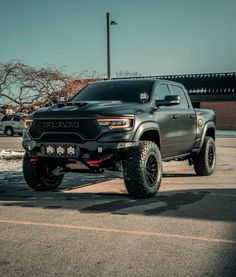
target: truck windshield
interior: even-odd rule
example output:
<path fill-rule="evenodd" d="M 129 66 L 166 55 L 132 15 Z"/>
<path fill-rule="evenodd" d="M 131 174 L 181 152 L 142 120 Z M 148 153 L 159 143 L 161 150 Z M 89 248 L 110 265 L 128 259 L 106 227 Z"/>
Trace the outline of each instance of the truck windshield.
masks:
<path fill-rule="evenodd" d="M 149 80 L 142 81 L 120 81 L 102 82 L 88 85 L 77 94 L 72 100 L 72 102 L 81 101 L 112 101 L 135 102 L 140 102 L 140 95 L 145 93 L 148 95 L 148 99 L 150 99 L 151 91 L 152 91 L 153 81 Z"/>

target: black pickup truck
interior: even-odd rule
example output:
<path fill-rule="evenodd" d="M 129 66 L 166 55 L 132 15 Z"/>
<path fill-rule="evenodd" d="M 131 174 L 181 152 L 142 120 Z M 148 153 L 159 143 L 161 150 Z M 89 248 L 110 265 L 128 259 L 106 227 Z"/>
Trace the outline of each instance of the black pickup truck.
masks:
<path fill-rule="evenodd" d="M 56 104 L 36 111 L 30 118 L 26 119 L 26 129 L 23 136 L 23 146 L 26 151 L 23 163 L 23 174 L 28 185 L 35 190 L 52 190 L 59 186 L 66 172 L 72 172 L 96 174 L 101 174 L 104 170 L 119 171 L 123 172 L 125 185 L 129 194 L 135 197 L 151 197 L 155 195 L 160 187 L 162 175 L 162 161 L 179 160 L 189 160 L 189 165 L 193 165 L 197 175 L 209 175 L 214 172 L 216 161 L 215 134 L 215 114 L 212 110 L 198 109 L 193 108 L 189 97 L 183 85 L 171 81 L 147 79 L 123 79 L 121 80 L 101 81 L 88 85 L 80 91 L 69 101 Z"/>

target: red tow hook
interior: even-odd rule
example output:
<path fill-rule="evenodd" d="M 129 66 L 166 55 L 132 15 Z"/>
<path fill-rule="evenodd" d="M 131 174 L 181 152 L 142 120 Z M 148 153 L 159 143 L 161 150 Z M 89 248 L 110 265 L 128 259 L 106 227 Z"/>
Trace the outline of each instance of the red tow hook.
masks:
<path fill-rule="evenodd" d="M 32 163 L 37 163 L 39 159 L 37 158 L 39 157 L 32 157 L 31 160 Z"/>
<path fill-rule="evenodd" d="M 107 155 L 109 156 L 105 156 L 97 159 L 87 161 L 88 164 L 91 165 L 98 165 L 108 160 L 113 156 L 111 155 Z"/>
<path fill-rule="evenodd" d="M 96 159 L 94 160 L 90 160 L 89 159 L 88 164 L 93 165 L 97 165 L 103 162 L 103 160 L 101 159 Z"/>

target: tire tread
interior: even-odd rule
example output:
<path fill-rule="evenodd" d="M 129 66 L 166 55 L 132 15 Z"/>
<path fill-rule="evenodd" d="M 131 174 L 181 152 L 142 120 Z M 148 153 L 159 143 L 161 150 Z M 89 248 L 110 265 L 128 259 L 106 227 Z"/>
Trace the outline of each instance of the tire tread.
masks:
<path fill-rule="evenodd" d="M 48 186 L 45 182 L 44 183 L 40 177 L 39 167 L 38 165 L 31 162 L 31 159 L 28 153 L 25 153 L 25 155 L 23 161 L 23 174 L 26 182 L 29 187 L 37 191 L 46 191 L 53 190 L 59 186 L 62 181 L 63 177 L 64 176 L 58 176 L 57 180 L 55 183 L 55 184 Z"/>
<path fill-rule="evenodd" d="M 211 175 L 214 171 L 214 168 L 212 169 L 209 168 L 208 163 L 208 148 L 211 144 L 213 146 L 214 152 L 215 154 L 215 143 L 212 137 L 210 137 L 206 136 L 202 147 L 199 153 L 193 157 L 193 162 L 195 171 L 197 175 L 202 176 L 207 176 Z"/>
<path fill-rule="evenodd" d="M 140 198 L 145 198 L 154 196 L 157 192 L 160 186 L 161 181 L 160 181 L 156 190 L 153 190 L 148 187 L 144 185 L 144 179 L 142 169 L 145 164 L 147 153 L 152 149 L 157 153 L 159 166 L 161 167 L 161 157 L 159 149 L 156 144 L 150 141 L 143 141 L 135 148 L 131 149 L 126 152 L 126 159 L 123 163 L 124 175 L 125 184 L 126 188 L 130 195 Z"/>

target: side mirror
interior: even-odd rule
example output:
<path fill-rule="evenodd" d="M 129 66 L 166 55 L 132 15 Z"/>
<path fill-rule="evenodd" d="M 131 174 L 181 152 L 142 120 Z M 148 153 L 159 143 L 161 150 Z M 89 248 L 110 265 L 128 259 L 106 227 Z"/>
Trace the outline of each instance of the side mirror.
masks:
<path fill-rule="evenodd" d="M 60 101 L 58 102 L 66 102 L 70 101 L 70 97 L 62 96 L 64 97 L 60 97 Z"/>
<path fill-rule="evenodd" d="M 180 96 L 178 95 L 168 95 L 166 96 L 165 96 L 164 100 L 156 100 L 156 106 L 171 106 L 180 104 Z"/>

